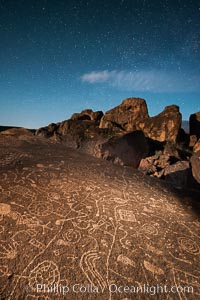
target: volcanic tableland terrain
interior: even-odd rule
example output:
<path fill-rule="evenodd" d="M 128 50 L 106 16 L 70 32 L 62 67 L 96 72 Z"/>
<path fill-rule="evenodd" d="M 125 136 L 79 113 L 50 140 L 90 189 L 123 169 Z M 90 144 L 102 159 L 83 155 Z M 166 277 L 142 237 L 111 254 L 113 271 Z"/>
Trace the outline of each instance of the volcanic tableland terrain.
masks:
<path fill-rule="evenodd" d="M 68 120 L 32 131 L 24 128 L 1 128 L 0 139 L 0 299 L 21 300 L 79 299 L 154 299 L 181 300 L 198 299 L 200 295 L 200 225 L 199 221 L 200 177 L 200 111 L 190 116 L 190 130 L 187 134 L 181 127 L 181 115 L 176 105 L 166 107 L 163 112 L 154 117 L 149 117 L 146 102 L 138 98 L 127 98 L 119 105 L 104 114 L 100 111 L 85 110 L 75 114 Z"/>

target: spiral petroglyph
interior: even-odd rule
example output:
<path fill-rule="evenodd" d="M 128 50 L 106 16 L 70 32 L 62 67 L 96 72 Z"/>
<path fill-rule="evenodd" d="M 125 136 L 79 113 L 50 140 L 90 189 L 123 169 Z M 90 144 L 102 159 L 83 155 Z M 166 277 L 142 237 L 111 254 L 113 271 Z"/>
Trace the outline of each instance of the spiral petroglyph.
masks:
<path fill-rule="evenodd" d="M 178 241 L 180 248 L 188 252 L 189 253 L 196 255 L 200 254 L 200 249 L 197 243 L 193 240 L 189 238 L 185 237 L 180 237 L 179 236 Z"/>
<path fill-rule="evenodd" d="M 50 215 L 53 211 L 53 207 L 51 203 L 49 202 L 44 201 L 42 202 L 38 201 L 34 201 L 28 206 L 28 210 L 32 215 L 41 216 L 46 216 Z"/>
<path fill-rule="evenodd" d="M 39 284 L 42 285 L 46 284 L 46 286 L 53 286 L 53 284 L 59 284 L 60 278 L 60 273 L 58 269 L 58 266 L 52 261 L 45 260 L 37 265 L 33 270 L 31 270 L 29 277 L 29 285 L 34 292 L 37 288 L 38 283 Z"/>

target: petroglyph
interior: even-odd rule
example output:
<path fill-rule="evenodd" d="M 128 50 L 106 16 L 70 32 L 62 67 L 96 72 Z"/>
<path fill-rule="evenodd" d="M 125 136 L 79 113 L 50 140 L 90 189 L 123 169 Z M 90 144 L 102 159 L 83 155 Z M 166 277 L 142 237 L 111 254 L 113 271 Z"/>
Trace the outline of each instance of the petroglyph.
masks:
<path fill-rule="evenodd" d="M 180 248 L 181 248 L 189 253 L 196 255 L 200 254 L 200 249 L 197 243 L 191 239 L 186 237 L 180 237 L 179 236 L 178 241 Z"/>
<path fill-rule="evenodd" d="M 124 264 L 124 265 L 128 265 L 134 267 L 136 266 L 135 262 L 131 260 L 131 259 L 126 256 L 122 255 L 119 255 L 117 258 L 117 262 L 120 262 Z"/>
<path fill-rule="evenodd" d="M 15 259 L 18 253 L 17 250 L 17 245 L 14 243 L 8 243 L 5 241 L 0 241 L 0 259 L 8 259 L 12 260 Z"/>
<path fill-rule="evenodd" d="M 192 287 L 193 289 L 193 299 L 198 299 L 200 295 L 200 276 L 196 276 L 185 271 L 173 268 L 172 271 L 173 275 L 174 283 L 177 288 L 179 299 L 182 300 L 192 299 L 188 293 L 187 294 L 181 289 L 177 287 L 183 286 Z"/>
<path fill-rule="evenodd" d="M 144 261 L 144 267 L 154 275 L 164 275 L 164 271 L 160 268 L 156 266 L 145 260 Z"/>
<path fill-rule="evenodd" d="M 91 284 L 95 286 L 99 286 L 102 289 L 106 288 L 106 283 L 102 276 L 98 271 L 96 267 L 95 262 L 96 260 L 100 259 L 100 255 L 98 252 L 94 251 L 91 251 L 84 253 L 80 261 L 80 266 L 83 272 Z"/>
<path fill-rule="evenodd" d="M 13 152 L 8 152 L 2 153 L 4 154 L 0 156 L 0 165 L 3 167 L 10 165 L 12 166 L 15 165 L 25 158 L 30 157 L 30 155 L 23 153 L 18 152 L 16 151 L 17 152 L 11 151 Z"/>
<path fill-rule="evenodd" d="M 36 196 L 35 192 L 28 188 L 20 185 L 15 185 L 17 186 L 10 187 L 10 191 L 15 194 L 28 198 L 32 197 L 30 198 L 32 198 Z"/>
<path fill-rule="evenodd" d="M 39 264 L 32 270 L 31 271 L 29 277 L 29 285 L 34 292 L 37 288 L 37 287 L 38 284 L 42 285 L 46 284 L 46 286 L 53 286 L 53 284 L 59 284 L 60 278 L 60 273 L 58 269 L 58 267 L 53 261 L 49 261 L 45 260 Z"/>
<path fill-rule="evenodd" d="M 30 146 L 21 145 L 22 153 L 27 153 L 22 165 L 15 162 L 4 164 L 0 179 L 0 299 L 13 300 L 17 299 L 42 300 L 64 299 L 61 295 L 36 293 L 36 284 L 56 285 L 64 283 L 70 286 L 77 283 L 84 285 L 90 284 L 99 287 L 104 293 L 95 294 L 87 293 L 84 297 L 89 300 L 119 299 L 132 299 L 132 295 L 123 294 L 110 294 L 108 285 L 115 283 L 120 286 L 139 284 L 142 288 L 144 284 L 156 285 L 167 281 L 169 285 L 177 286 L 190 284 L 195 287 L 195 294 L 187 294 L 187 299 L 181 293 L 176 295 L 179 300 L 193 300 L 194 295 L 198 300 L 199 292 L 199 231 L 200 227 L 198 217 L 187 205 L 180 205 L 183 196 L 179 197 L 167 187 L 129 168 L 116 166 L 111 164 L 71 150 L 62 145 L 47 144 L 48 146 L 36 143 Z M 70 293 L 69 299 L 82 299 L 82 294 Z M 8 151 L 1 147 L 0 152 L 2 160 Z M 162 295 L 156 295 L 158 300 L 171 299 Z M 138 295 L 138 299 L 144 299 L 142 295 Z"/>
<path fill-rule="evenodd" d="M 105 218 L 101 218 L 97 223 L 93 221 L 90 221 L 91 227 L 88 231 L 89 234 L 92 234 L 99 230 L 101 230 L 105 233 L 111 234 L 110 231 L 111 228 L 112 230 L 112 223 L 104 217 Z"/>
<path fill-rule="evenodd" d="M 81 235 L 79 231 L 78 230 L 70 229 L 68 230 L 62 234 L 64 240 L 69 243 L 78 243 L 81 238 Z"/>
<path fill-rule="evenodd" d="M 0 267 L 0 277 L 5 277 L 6 275 L 6 277 L 10 275 L 9 268 L 7 265 L 3 265 L 1 266 Z"/>
<path fill-rule="evenodd" d="M 124 209 L 121 209 L 117 210 L 117 212 L 119 216 L 119 220 L 130 222 L 136 222 L 136 220 L 135 215 L 133 211 L 129 211 Z"/>
<path fill-rule="evenodd" d="M 32 215 L 41 216 L 43 217 L 52 214 L 53 210 L 53 206 L 51 202 L 43 201 L 42 202 L 38 201 L 32 201 L 32 203 L 28 206 L 28 210 Z"/>
<path fill-rule="evenodd" d="M 141 232 L 146 235 L 148 236 L 151 235 L 149 236 L 154 235 L 158 235 L 158 229 L 154 226 L 156 225 L 148 224 L 144 224 L 143 226 L 142 224 Z"/>
<path fill-rule="evenodd" d="M 35 247 L 39 249 L 41 251 L 45 249 L 45 245 L 39 241 L 34 238 L 35 239 L 31 239 L 29 242 L 29 244 L 30 244 Z"/>

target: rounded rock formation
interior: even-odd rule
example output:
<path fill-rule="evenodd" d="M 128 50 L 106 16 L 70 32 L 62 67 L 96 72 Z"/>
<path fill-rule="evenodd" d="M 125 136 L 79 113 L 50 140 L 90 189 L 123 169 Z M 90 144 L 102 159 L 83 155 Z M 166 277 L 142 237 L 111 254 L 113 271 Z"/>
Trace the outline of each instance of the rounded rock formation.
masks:
<path fill-rule="evenodd" d="M 121 128 L 122 130 L 129 131 L 133 131 L 138 129 L 138 123 L 139 123 L 144 119 L 149 117 L 146 102 L 144 99 L 138 98 L 126 98 L 121 104 L 106 112 L 105 115 L 102 117 L 99 128 Z"/>
<path fill-rule="evenodd" d="M 144 121 L 139 124 L 140 129 L 144 132 L 145 136 L 151 139 L 161 142 L 169 141 L 176 142 L 178 137 L 181 126 L 181 123 L 182 117 L 179 111 L 179 107 L 175 105 L 173 105 L 165 107 L 164 111 L 157 115 L 153 117 L 145 119 Z"/>

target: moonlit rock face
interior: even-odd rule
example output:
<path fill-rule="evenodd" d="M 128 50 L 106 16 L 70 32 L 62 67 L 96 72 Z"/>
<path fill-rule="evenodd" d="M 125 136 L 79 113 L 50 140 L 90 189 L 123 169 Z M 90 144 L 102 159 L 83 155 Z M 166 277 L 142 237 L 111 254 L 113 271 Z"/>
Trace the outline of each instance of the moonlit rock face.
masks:
<path fill-rule="evenodd" d="M 111 127 L 119 126 L 126 131 L 132 131 L 137 129 L 138 127 L 138 123 L 140 123 L 142 119 L 148 118 L 148 112 L 146 102 L 144 99 L 138 98 L 129 98 L 124 100 L 121 104 L 106 112 L 104 116 L 102 117 L 99 128 L 107 128 Z"/>
<path fill-rule="evenodd" d="M 148 118 L 139 124 L 139 126 L 144 133 L 146 137 L 161 142 L 168 141 L 172 142 L 176 142 L 178 137 L 179 132 L 181 127 L 182 116 L 180 112 L 179 111 L 179 107 L 175 105 L 171 105 L 166 107 L 165 108 L 161 113 L 153 117 Z"/>
<path fill-rule="evenodd" d="M 144 299 L 144 293 L 149 296 L 148 286 L 162 287 L 167 283 L 167 287 L 193 286 L 195 291 L 187 294 L 187 300 L 198 299 L 199 265 L 200 246 L 198 237 L 199 225 L 197 206 L 199 195 L 173 190 L 169 186 L 128 167 L 117 166 L 110 163 L 79 152 L 64 145 L 36 137 L 25 142 L 3 137 L 4 145 L 0 150 L 1 160 L 0 193 L 0 258 L 1 262 L 0 273 L 0 299 L 59 299 L 68 298 L 73 300 L 82 299 L 131 299 L 136 296 L 140 299 Z M 156 296 L 158 300 L 163 300 L 163 294 L 158 290 Z M 9 153 L 13 160 L 7 159 Z"/>

